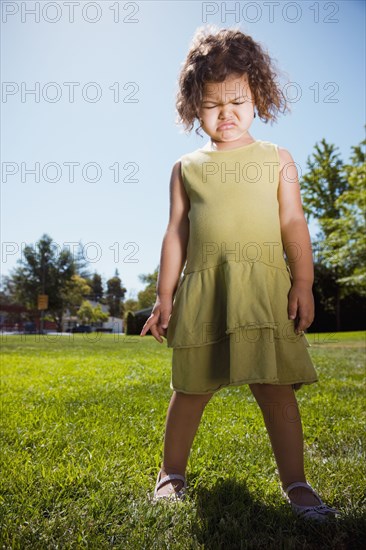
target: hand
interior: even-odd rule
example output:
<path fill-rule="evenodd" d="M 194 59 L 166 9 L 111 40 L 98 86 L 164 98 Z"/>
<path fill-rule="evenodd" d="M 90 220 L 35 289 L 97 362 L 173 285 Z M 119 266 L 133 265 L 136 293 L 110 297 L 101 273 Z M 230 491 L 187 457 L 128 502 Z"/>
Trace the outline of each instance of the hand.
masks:
<path fill-rule="evenodd" d="M 308 284 L 306 285 L 294 282 L 290 291 L 288 299 L 288 314 L 290 319 L 295 319 L 295 332 L 298 334 L 308 328 L 312 323 L 314 319 L 314 309 L 315 311 L 314 299 L 312 291 Z"/>
<path fill-rule="evenodd" d="M 155 339 L 160 343 L 164 343 L 163 342 L 162 336 L 166 338 L 166 334 L 172 308 L 172 299 L 164 299 L 162 300 L 158 297 L 154 306 L 152 312 L 150 316 L 145 323 L 139 336 L 143 336 L 150 330 Z"/>

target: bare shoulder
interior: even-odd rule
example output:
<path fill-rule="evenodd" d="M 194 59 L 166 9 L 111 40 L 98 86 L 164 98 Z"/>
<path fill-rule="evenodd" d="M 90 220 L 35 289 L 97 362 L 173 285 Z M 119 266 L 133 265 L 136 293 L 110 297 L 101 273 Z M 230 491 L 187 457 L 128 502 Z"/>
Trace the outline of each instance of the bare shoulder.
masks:
<path fill-rule="evenodd" d="M 181 161 L 178 159 L 173 165 L 170 180 L 170 205 L 169 228 L 180 228 L 186 229 L 188 221 L 187 217 L 190 206 L 189 198 L 185 189 L 181 169 Z"/>
<path fill-rule="evenodd" d="M 279 157 L 280 161 L 279 174 L 280 172 L 279 184 L 283 186 L 286 183 L 292 184 L 292 187 L 299 184 L 298 181 L 298 173 L 296 164 L 291 154 L 287 149 L 278 146 Z"/>
<path fill-rule="evenodd" d="M 170 182 L 171 192 L 177 192 L 181 195 L 187 200 L 188 198 L 186 190 L 184 185 L 182 173 L 182 164 L 180 158 L 174 162 L 171 173 L 171 178 Z"/>
<path fill-rule="evenodd" d="M 177 180 L 183 185 L 182 168 L 182 166 L 181 157 L 174 162 L 172 169 L 172 177 Z"/>
<path fill-rule="evenodd" d="M 278 145 L 278 149 L 280 164 L 280 173 L 284 167 L 285 166 L 289 165 L 294 163 L 294 160 L 291 154 L 286 148 L 280 147 Z"/>
<path fill-rule="evenodd" d="M 297 168 L 291 153 L 285 148 L 278 147 L 280 163 L 280 168 L 279 183 L 277 192 L 277 196 L 279 204 L 279 209 L 281 224 L 281 226 L 286 225 L 290 220 L 303 218 L 303 213 L 299 182 Z"/>

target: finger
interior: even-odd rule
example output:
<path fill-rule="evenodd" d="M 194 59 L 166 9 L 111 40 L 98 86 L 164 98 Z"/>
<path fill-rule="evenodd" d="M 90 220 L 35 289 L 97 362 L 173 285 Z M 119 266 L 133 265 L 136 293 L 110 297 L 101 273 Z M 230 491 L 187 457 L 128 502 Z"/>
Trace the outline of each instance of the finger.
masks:
<path fill-rule="evenodd" d="M 162 339 L 161 335 L 160 335 L 156 325 L 153 325 L 150 330 L 151 330 L 151 332 L 154 337 L 159 343 L 163 343 L 163 339 Z"/>
<path fill-rule="evenodd" d="M 296 331 L 297 333 L 301 332 L 305 330 L 311 325 L 311 321 L 309 316 L 301 316 L 298 322 L 297 328 Z"/>
<path fill-rule="evenodd" d="M 298 334 L 305 330 L 309 325 L 307 321 L 308 318 L 305 316 L 300 312 L 295 324 L 296 324 L 295 332 Z"/>
<path fill-rule="evenodd" d="M 144 336 L 149 329 L 150 327 L 146 324 L 148 323 L 145 323 L 140 333 L 141 336 Z"/>
<path fill-rule="evenodd" d="M 157 326 L 156 324 L 159 334 L 164 337 L 166 336 L 166 334 L 167 330 L 163 328 L 162 327 L 159 323 Z"/>
<path fill-rule="evenodd" d="M 141 331 L 140 335 L 143 336 L 146 334 L 146 333 L 150 328 L 153 322 L 154 324 L 155 320 L 155 316 L 153 315 L 151 315 L 147 320 L 144 325 Z"/>
<path fill-rule="evenodd" d="M 288 307 L 288 315 L 289 319 L 295 319 L 297 314 L 297 308 L 298 310 L 297 304 L 297 300 L 289 300 Z"/>
<path fill-rule="evenodd" d="M 305 324 L 300 320 L 299 319 L 297 326 L 295 328 L 295 332 L 296 334 L 300 334 L 304 329 L 305 328 Z"/>
<path fill-rule="evenodd" d="M 162 328 L 167 329 L 170 320 L 171 314 L 171 310 L 168 310 L 168 312 L 166 311 L 162 311 L 161 314 L 161 324 Z"/>

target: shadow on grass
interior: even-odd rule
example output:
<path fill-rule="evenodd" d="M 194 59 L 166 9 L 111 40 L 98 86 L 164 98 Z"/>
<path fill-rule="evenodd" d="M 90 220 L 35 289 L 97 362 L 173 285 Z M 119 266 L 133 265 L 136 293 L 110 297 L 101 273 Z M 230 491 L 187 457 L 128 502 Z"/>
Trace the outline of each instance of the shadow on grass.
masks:
<path fill-rule="evenodd" d="M 196 490 L 191 489 L 187 496 L 195 500 L 197 512 L 197 520 L 192 527 L 192 534 L 206 549 L 227 548 L 231 550 L 249 548 L 298 549 L 358 549 L 365 548 L 366 533 L 365 526 L 365 517 L 355 517 L 352 513 L 348 516 L 338 507 L 342 515 L 336 518 L 332 517 L 325 524 L 308 520 L 302 520 L 295 515 L 290 506 L 279 493 L 279 500 L 271 505 L 266 504 L 250 492 L 245 483 L 239 483 L 234 480 L 218 480 L 214 488 L 208 490 L 201 487 Z"/>

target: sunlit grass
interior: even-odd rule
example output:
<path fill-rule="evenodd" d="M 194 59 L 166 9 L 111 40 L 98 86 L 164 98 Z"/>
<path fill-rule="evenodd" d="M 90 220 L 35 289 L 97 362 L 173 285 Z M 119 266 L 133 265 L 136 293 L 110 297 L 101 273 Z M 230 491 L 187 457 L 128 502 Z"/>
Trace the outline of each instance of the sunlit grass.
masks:
<path fill-rule="evenodd" d="M 174 506 L 161 502 L 152 507 L 146 497 L 153 489 L 162 458 L 165 418 L 171 394 L 169 386 L 171 350 L 155 341 L 152 336 L 122 336 L 103 334 L 59 336 L 7 336 L 2 338 L 2 493 L 1 500 L 2 548 L 157 548 L 224 548 L 360 548 L 365 538 L 365 332 L 324 335 L 307 335 L 311 353 L 319 375 L 319 382 L 302 388 L 296 394 L 301 410 L 305 442 L 305 466 L 307 478 L 327 503 L 342 510 L 344 516 L 336 525 L 308 527 L 295 518 L 281 495 L 275 462 L 261 413 L 247 385 L 221 389 L 207 405 L 192 448 L 187 470 L 189 499 Z"/>

